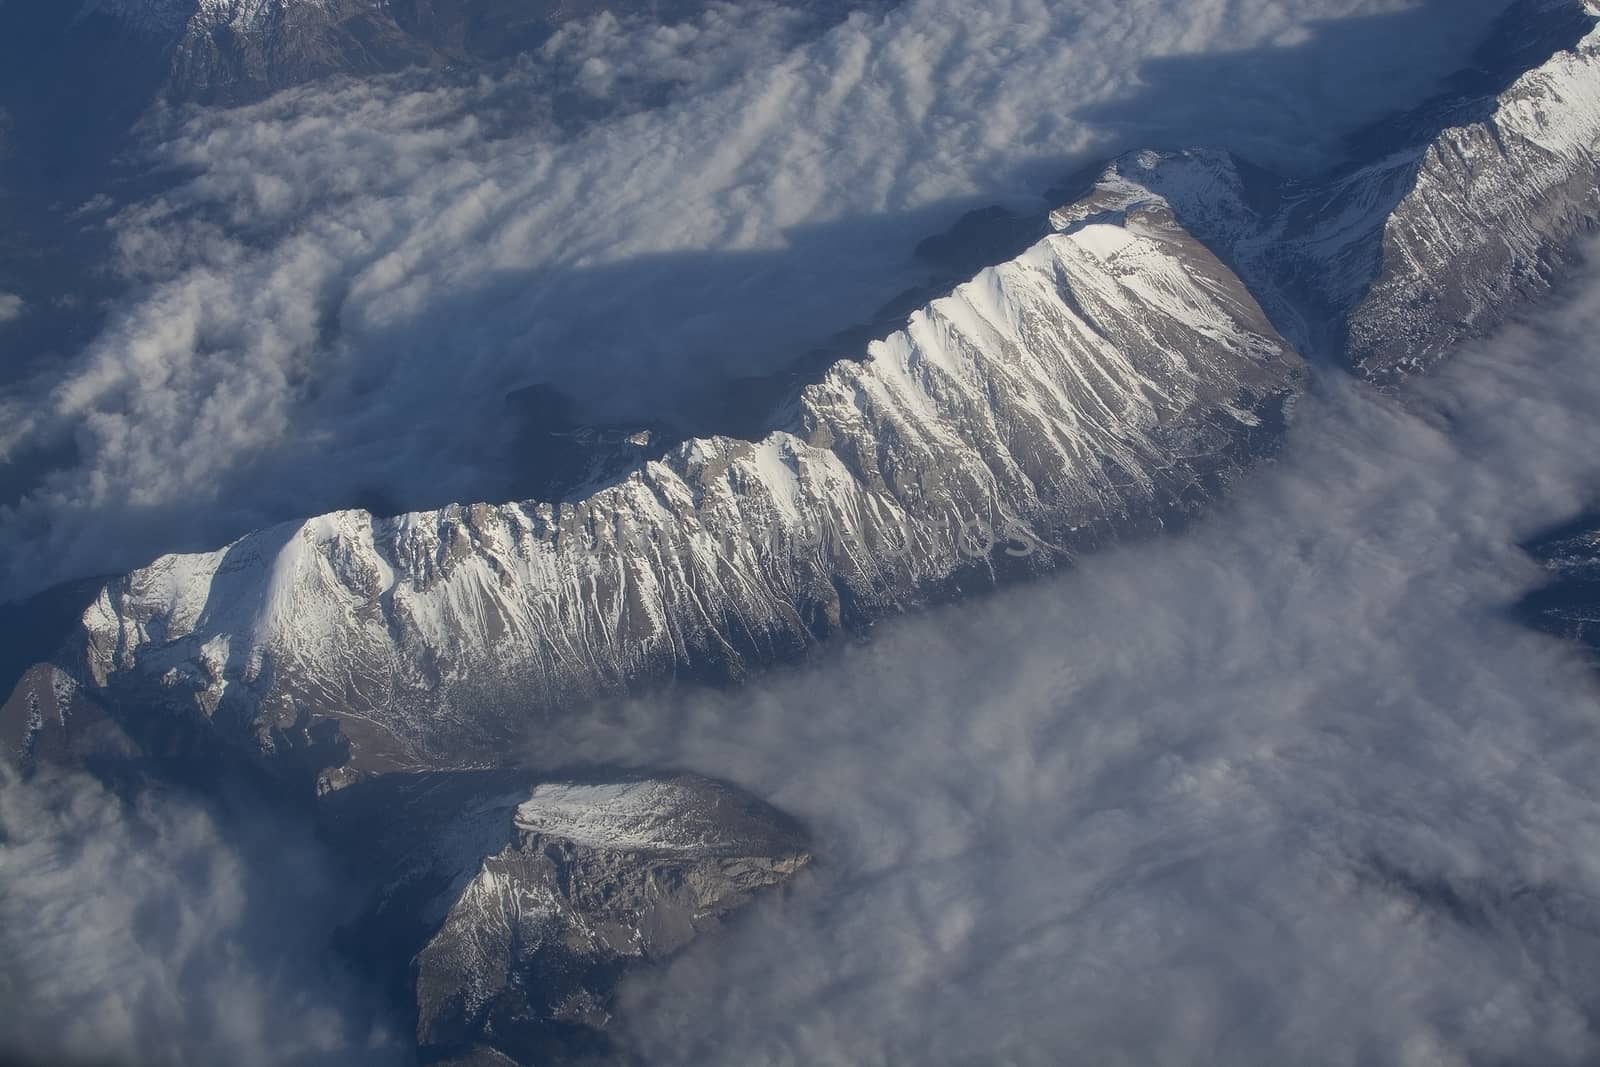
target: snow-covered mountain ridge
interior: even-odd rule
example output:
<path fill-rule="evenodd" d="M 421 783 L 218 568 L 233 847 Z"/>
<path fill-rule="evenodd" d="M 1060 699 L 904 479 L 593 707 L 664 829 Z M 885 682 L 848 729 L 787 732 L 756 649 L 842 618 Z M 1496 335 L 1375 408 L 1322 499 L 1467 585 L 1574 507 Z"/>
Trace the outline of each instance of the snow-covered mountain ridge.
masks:
<path fill-rule="evenodd" d="M 159 680 L 161 693 L 272 749 L 292 742 L 304 714 L 337 714 L 361 767 L 403 765 L 483 752 L 526 722 L 527 713 L 655 673 L 701 669 L 729 675 L 799 649 L 830 630 L 947 595 L 960 574 L 1045 567 L 1126 523 L 1160 519 L 1239 467 L 1299 379 L 1300 364 L 1235 277 L 1153 203 L 1115 223 L 1093 223 L 1057 233 L 914 314 L 907 326 L 805 390 L 786 426 L 755 442 L 718 438 L 691 441 L 577 504 L 470 505 L 382 520 L 354 510 L 264 531 L 211 554 L 167 557 L 107 588 L 88 615 L 90 673 L 101 687 Z"/>
<path fill-rule="evenodd" d="M 1052 232 L 1015 259 L 981 272 L 803 392 L 781 424 L 761 440 L 693 439 L 575 503 L 470 504 L 383 520 L 352 510 L 259 532 L 214 553 L 166 557 L 106 587 L 85 616 L 84 678 L 110 696 L 201 716 L 224 735 L 273 757 L 304 752 L 318 723 L 336 725 L 342 740 L 324 785 L 383 768 L 493 761 L 548 711 L 641 681 L 686 673 L 730 677 L 800 650 L 827 633 L 1065 561 L 1130 527 L 1150 526 L 1202 504 L 1273 443 L 1303 374 L 1296 348 L 1348 358 L 1377 378 L 1427 365 L 1463 337 L 1485 330 L 1555 281 L 1557 268 L 1595 221 L 1600 127 L 1600 36 L 1588 21 L 1583 37 L 1483 96 L 1445 102 L 1421 143 L 1401 143 L 1322 182 L 1275 182 L 1214 151 L 1124 156 L 1052 216 Z"/>

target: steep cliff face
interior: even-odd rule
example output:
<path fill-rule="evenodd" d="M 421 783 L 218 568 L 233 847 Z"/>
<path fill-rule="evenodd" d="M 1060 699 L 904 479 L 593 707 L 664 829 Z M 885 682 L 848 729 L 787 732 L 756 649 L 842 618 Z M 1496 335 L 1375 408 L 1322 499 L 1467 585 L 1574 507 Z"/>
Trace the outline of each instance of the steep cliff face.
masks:
<path fill-rule="evenodd" d="M 1118 530 L 1188 509 L 1270 443 L 1282 403 L 1298 389 L 1301 366 L 1236 277 L 1179 226 L 1158 195 L 1113 219 L 1073 220 L 1016 259 L 983 272 L 802 393 L 782 427 L 760 440 L 695 439 L 576 504 L 469 505 L 381 520 L 349 511 L 262 532 L 211 554 L 167 557 L 107 587 L 86 617 L 89 672 L 98 686 L 129 687 L 198 712 L 269 752 L 294 745 L 314 717 L 333 716 L 353 743 L 352 766 L 366 769 L 481 756 L 538 710 L 643 677 L 690 670 L 732 675 L 800 648 L 824 633 L 953 593 L 963 578 L 989 583 L 1005 572 L 1049 567 Z"/>

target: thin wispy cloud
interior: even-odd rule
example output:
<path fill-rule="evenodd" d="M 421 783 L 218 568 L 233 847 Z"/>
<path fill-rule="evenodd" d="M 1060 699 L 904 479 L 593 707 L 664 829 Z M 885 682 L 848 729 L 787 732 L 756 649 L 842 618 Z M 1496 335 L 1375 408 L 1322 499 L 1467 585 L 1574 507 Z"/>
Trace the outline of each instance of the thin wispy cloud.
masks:
<path fill-rule="evenodd" d="M 347 974 L 331 951 L 331 926 L 340 913 L 333 870 L 306 833 L 271 817 L 224 817 L 190 796 L 153 787 L 127 797 L 85 775 L 49 773 L 25 781 L 0 762 L 0 1013 L 6 1018 L 0 1053 L 30 1064 L 100 1064 L 121 1067 L 211 1067 L 222 1062 L 248 1067 L 402 1064 L 411 1058 L 401 1032 L 379 1010 L 380 1001 Z"/>

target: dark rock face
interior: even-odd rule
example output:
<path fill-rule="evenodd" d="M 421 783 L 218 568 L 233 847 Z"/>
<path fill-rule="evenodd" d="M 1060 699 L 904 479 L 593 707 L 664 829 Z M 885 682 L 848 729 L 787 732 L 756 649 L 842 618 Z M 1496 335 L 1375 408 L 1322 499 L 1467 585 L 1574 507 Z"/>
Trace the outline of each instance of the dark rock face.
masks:
<path fill-rule="evenodd" d="M 76 682 L 67 674 L 49 663 L 38 663 L 24 671 L 8 699 L 0 707 L 0 761 L 26 773 L 42 765 L 75 766 L 106 759 L 132 759 L 140 755 L 139 747 L 97 701 L 86 697 Z"/>
<path fill-rule="evenodd" d="M 546 1062 L 550 1057 L 602 1052 L 614 985 L 629 967 L 668 957 L 763 891 L 787 883 L 810 859 L 805 832 L 780 812 L 725 784 L 684 774 L 657 778 L 632 776 L 536 783 L 509 773 L 401 775 L 361 785 L 329 799 L 326 815 L 336 840 L 347 841 L 357 863 L 377 871 L 369 913 L 349 931 L 349 947 L 391 973 L 409 969 L 419 1048 L 429 1061 L 494 1062 L 498 1054 L 516 1062 Z"/>

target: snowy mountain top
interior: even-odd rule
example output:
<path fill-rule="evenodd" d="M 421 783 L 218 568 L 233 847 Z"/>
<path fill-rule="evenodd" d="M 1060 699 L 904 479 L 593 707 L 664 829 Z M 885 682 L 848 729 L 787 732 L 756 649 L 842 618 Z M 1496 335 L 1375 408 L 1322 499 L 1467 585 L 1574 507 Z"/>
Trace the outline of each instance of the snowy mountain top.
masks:
<path fill-rule="evenodd" d="M 682 776 L 676 778 L 597 783 L 546 783 L 535 786 L 528 799 L 517 807 L 513 822 L 518 830 L 567 841 L 580 846 L 610 850 L 716 854 L 738 849 L 753 840 L 773 841 L 789 836 L 777 814 L 716 783 L 704 779 Z"/>

